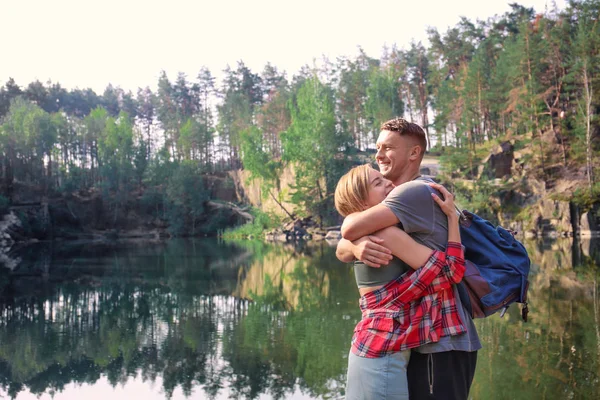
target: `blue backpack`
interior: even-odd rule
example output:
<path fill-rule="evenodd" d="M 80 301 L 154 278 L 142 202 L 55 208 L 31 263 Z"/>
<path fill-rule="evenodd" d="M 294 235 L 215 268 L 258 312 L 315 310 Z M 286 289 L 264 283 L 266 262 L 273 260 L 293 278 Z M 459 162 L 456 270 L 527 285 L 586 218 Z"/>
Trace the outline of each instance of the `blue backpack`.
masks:
<path fill-rule="evenodd" d="M 461 299 L 473 318 L 484 318 L 499 311 L 502 317 L 511 303 L 518 302 L 523 304 L 522 313 L 523 320 L 527 323 L 528 305 L 527 307 L 528 276 L 530 269 L 530 259 L 524 246 L 507 230 L 499 226 L 495 227 L 488 221 L 465 210 L 461 212 L 460 223 L 461 242 L 465 247 L 466 270 L 459 291 Z"/>

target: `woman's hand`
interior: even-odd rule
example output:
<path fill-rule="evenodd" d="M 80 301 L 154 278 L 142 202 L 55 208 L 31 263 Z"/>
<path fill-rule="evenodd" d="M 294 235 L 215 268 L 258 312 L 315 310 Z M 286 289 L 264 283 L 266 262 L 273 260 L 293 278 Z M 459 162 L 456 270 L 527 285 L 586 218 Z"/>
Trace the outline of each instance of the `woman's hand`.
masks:
<path fill-rule="evenodd" d="M 435 183 L 428 183 L 431 187 L 437 190 L 442 194 L 443 198 L 442 200 L 436 193 L 432 193 L 432 197 L 436 203 L 437 203 L 448 218 L 457 218 L 457 213 L 454 201 L 454 195 L 447 190 L 443 185 Z"/>
<path fill-rule="evenodd" d="M 383 245 L 384 240 L 374 235 L 368 235 L 353 242 L 353 254 L 356 259 L 361 261 L 370 267 L 377 268 L 388 265 L 391 259 L 393 258 L 389 249 Z"/>

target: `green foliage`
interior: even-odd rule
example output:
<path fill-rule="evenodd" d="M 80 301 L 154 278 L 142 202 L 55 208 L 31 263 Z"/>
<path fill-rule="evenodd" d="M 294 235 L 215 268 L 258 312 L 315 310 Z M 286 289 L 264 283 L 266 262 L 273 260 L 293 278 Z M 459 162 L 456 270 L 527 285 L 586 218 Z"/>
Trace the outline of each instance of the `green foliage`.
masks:
<path fill-rule="evenodd" d="M 220 236 L 226 239 L 234 239 L 257 238 L 263 237 L 267 230 L 271 230 L 280 225 L 281 221 L 279 217 L 274 214 L 266 213 L 257 209 L 253 209 L 249 212 L 255 217 L 253 221 L 240 226 L 239 227 L 226 229 Z"/>
<path fill-rule="evenodd" d="M 595 205 L 600 203 L 600 181 L 594 184 L 591 190 L 588 188 L 579 188 L 574 192 L 571 200 L 582 209 L 583 212 L 588 211 Z"/>
<path fill-rule="evenodd" d="M 389 98 L 389 92 L 394 90 L 394 84 L 387 90 L 381 86 L 381 79 L 371 83 L 369 78 L 373 77 L 372 72 L 377 70 L 379 66 L 379 61 L 367 56 L 363 50 L 359 48 L 359 53 L 356 59 L 340 59 L 338 63 L 339 73 L 339 80 L 335 94 L 336 108 L 336 115 L 340 133 L 352 139 L 354 146 L 358 149 L 364 149 L 372 141 L 373 135 L 371 134 L 372 126 L 375 122 L 374 118 L 381 117 L 381 113 L 389 112 L 389 105 L 387 110 L 381 110 L 382 106 L 390 99 L 392 104 L 394 100 Z M 369 91 L 374 84 L 379 84 L 379 88 Z M 388 98 L 380 99 L 379 94 L 388 95 Z M 378 130 L 378 125 L 374 130 Z"/>
<path fill-rule="evenodd" d="M 451 151 L 445 152 L 440 158 L 440 163 L 442 164 L 443 168 L 446 173 L 451 174 L 456 171 L 463 170 L 464 172 L 464 167 L 469 165 L 472 160 L 471 152 L 470 149 L 464 148 L 455 148 Z"/>
<path fill-rule="evenodd" d="M 378 135 L 381 124 L 390 119 L 403 114 L 404 106 L 399 94 L 400 90 L 400 71 L 392 64 L 378 68 L 371 68 L 369 78 L 369 85 L 366 90 L 366 100 L 365 105 L 366 111 L 366 115 L 369 121 L 370 129 L 374 135 Z"/>
<path fill-rule="evenodd" d="M 466 185 L 458 182 L 454 182 L 454 191 L 456 202 L 460 207 L 473 212 L 488 220 L 493 221 L 497 219 L 495 214 L 498 210 L 494 209 L 494 205 L 489 201 L 501 188 L 496 185 L 492 185 L 486 178 L 474 181 L 471 185 Z"/>
<path fill-rule="evenodd" d="M 198 234 L 206 236 L 218 236 L 220 232 L 231 227 L 233 225 L 237 223 L 232 223 L 232 219 L 231 212 L 225 209 L 221 209 L 204 215 L 201 223 L 195 228 L 197 233 Z"/>
<path fill-rule="evenodd" d="M 109 190 L 119 190 L 130 181 L 133 171 L 133 166 L 132 162 L 133 154 L 133 131 L 131 123 L 128 116 L 122 112 L 116 120 L 111 117 L 104 119 L 104 128 L 100 133 L 98 140 L 98 154 L 101 174 L 104 179 L 104 183 Z"/>
<path fill-rule="evenodd" d="M 281 288 L 274 286 L 273 282 L 270 275 L 267 272 L 264 276 L 264 283 L 260 290 L 260 294 L 251 290 L 249 296 L 258 306 L 268 306 L 275 311 L 284 311 L 290 308 L 285 299 L 281 294 Z M 285 279 L 284 275 L 281 279 Z"/>
<path fill-rule="evenodd" d="M 18 179 L 31 181 L 46 185 L 48 172 L 51 168 L 45 166 L 44 156 L 51 156 L 51 152 L 57 138 L 57 120 L 38 106 L 21 97 L 16 97 L 11 103 L 10 108 L 0 128 L 0 145 L 6 158 L 7 172 L 8 176 L 14 175 Z M 21 164 L 22 168 L 15 168 Z"/>
<path fill-rule="evenodd" d="M 288 81 L 285 74 L 269 63 L 259 75 L 241 61 L 233 68 L 226 68 L 223 81 L 218 83 L 205 66 L 191 79 L 181 72 L 173 81 L 161 71 L 155 93 L 149 87 L 138 90 L 136 96 L 110 83 L 100 95 L 89 89 L 66 90 L 57 83 L 32 82 L 22 88 L 11 78 L 0 88 L 0 161 L 3 167 L 2 186 L 8 193 L 16 180 L 39 186 L 44 195 L 100 188 L 114 218 L 148 188 L 149 209 L 156 210 L 159 202 L 162 216 L 181 223 L 180 231 L 194 230 L 202 201 L 182 188 L 192 179 L 179 169 L 182 162 L 197 163 L 200 174 L 242 168 L 263 181 L 262 195 L 273 195 L 284 165 L 294 169 L 297 180 L 290 196 L 299 214 L 317 214 L 323 220 L 332 219 L 330 196 L 340 176 L 350 167 L 347 158 L 352 152 L 372 148 L 380 123 L 399 114 L 422 125 L 429 135 L 434 128 L 436 138 L 429 138 L 431 149 L 443 154 L 442 162 L 447 175 L 475 177 L 482 152 L 498 141 L 519 138 L 517 146 L 534 150 L 521 159 L 538 179 L 552 179 L 557 168 L 569 169 L 570 177 L 584 170 L 591 193 L 597 180 L 600 93 L 600 25 L 596 19 L 600 10 L 599 0 L 569 1 L 561 11 L 554 7 L 542 13 L 514 3 L 505 14 L 475 21 L 464 18 L 444 32 L 428 29 L 429 44 L 411 43 L 406 50 L 385 47 L 381 58 L 372 58 L 360 48 L 355 56 L 323 61 L 312 68 L 306 67 Z M 210 226 L 220 226 L 228 217 L 214 214 Z M 163 192 L 160 202 L 153 191 Z M 577 201 L 589 204 L 579 193 Z"/>
<path fill-rule="evenodd" d="M 290 103 L 292 122 L 290 128 L 282 134 L 283 159 L 288 162 L 293 163 L 296 179 L 295 191 L 291 197 L 291 201 L 296 204 L 302 205 L 308 210 L 313 210 L 315 205 L 323 200 L 334 186 L 338 178 L 334 166 L 340 162 L 336 156 L 348 141 L 348 137 L 336 131 L 332 92 L 315 77 L 305 81 L 299 90 L 295 102 Z"/>
<path fill-rule="evenodd" d="M 241 138 L 242 160 L 244 164 L 244 168 L 250 172 L 250 180 L 261 179 L 262 183 L 263 198 L 266 196 L 268 191 L 272 190 L 274 186 L 278 186 L 278 182 L 282 167 L 282 161 L 273 159 L 272 155 L 267 152 L 264 142 L 264 138 L 263 134 L 258 127 L 253 126 L 249 128 L 241 133 Z"/>
<path fill-rule="evenodd" d="M 536 214 L 534 208 L 530 206 L 526 206 L 518 208 L 514 207 L 505 208 L 505 211 L 510 212 L 514 215 L 514 221 L 522 221 L 524 229 L 535 229 L 536 221 L 533 219 Z"/>
<path fill-rule="evenodd" d="M 65 167 L 61 167 L 59 172 L 62 179 L 62 183 L 59 189 L 60 192 L 65 193 L 72 193 L 86 187 L 86 171 L 82 168 L 74 165 L 70 167 L 68 173 Z"/>
<path fill-rule="evenodd" d="M 10 200 L 7 198 L 1 195 L 0 196 L 0 216 L 2 216 L 8 212 L 8 209 L 10 205 Z"/>
<path fill-rule="evenodd" d="M 205 187 L 202 175 L 202 169 L 198 164 L 191 161 L 185 161 L 178 164 L 166 185 L 166 194 L 165 199 L 166 215 L 169 222 L 169 230 L 173 235 L 178 236 L 186 233 L 197 234 L 198 228 L 197 224 L 204 211 L 204 204 L 209 198 L 209 192 Z"/>
<path fill-rule="evenodd" d="M 140 200 L 140 207 L 142 211 L 145 215 L 150 215 L 156 218 L 160 218 L 164 217 L 164 194 L 160 187 L 153 186 L 146 189 L 143 194 Z"/>

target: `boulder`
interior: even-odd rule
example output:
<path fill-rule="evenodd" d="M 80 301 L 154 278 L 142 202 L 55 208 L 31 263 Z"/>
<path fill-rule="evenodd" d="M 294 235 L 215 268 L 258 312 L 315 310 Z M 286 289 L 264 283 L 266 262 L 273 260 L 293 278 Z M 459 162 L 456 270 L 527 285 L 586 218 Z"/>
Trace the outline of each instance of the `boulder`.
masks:
<path fill-rule="evenodd" d="M 582 214 L 580 218 L 579 231 L 579 236 L 588 238 L 600 236 L 600 227 L 598 226 L 596 217 L 594 211 L 587 211 Z"/>
<path fill-rule="evenodd" d="M 320 233 L 313 233 L 312 236 L 312 240 L 316 241 L 320 241 L 325 240 L 326 236 Z"/>
<path fill-rule="evenodd" d="M 535 215 L 534 214 L 535 228 L 546 237 L 558 237 L 564 232 L 569 233 L 573 232 L 573 226 L 571 220 L 571 210 L 568 202 L 548 199 L 541 199 L 537 205 L 537 210 L 534 209 Z"/>
<path fill-rule="evenodd" d="M 527 230 L 524 235 L 526 239 L 533 239 L 537 237 L 537 231 L 533 230 Z"/>
<path fill-rule="evenodd" d="M 532 178 L 527 178 L 523 181 L 525 188 L 526 186 L 526 191 L 530 197 L 542 197 L 546 195 L 546 187 L 545 182 Z"/>
<path fill-rule="evenodd" d="M 325 235 L 325 239 L 330 240 L 339 240 L 342 238 L 341 233 L 340 231 L 333 230 L 329 230 L 331 231 L 328 231 L 326 237 Z"/>
<path fill-rule="evenodd" d="M 283 242 L 283 243 L 288 241 L 287 236 L 285 233 L 280 232 L 278 233 L 273 234 L 272 239 L 275 242 Z"/>
<path fill-rule="evenodd" d="M 484 174 L 491 178 L 502 178 L 506 176 L 510 176 L 514 158 L 514 147 L 512 143 L 508 141 L 506 141 L 492 148 L 491 152 L 482 162 L 484 168 L 479 168 L 478 172 L 479 176 Z"/>
<path fill-rule="evenodd" d="M 596 253 L 598 252 L 598 246 L 597 241 L 593 240 L 589 237 L 584 237 L 586 238 L 581 238 L 580 242 L 581 246 L 582 253 L 587 257 L 591 257 Z"/>

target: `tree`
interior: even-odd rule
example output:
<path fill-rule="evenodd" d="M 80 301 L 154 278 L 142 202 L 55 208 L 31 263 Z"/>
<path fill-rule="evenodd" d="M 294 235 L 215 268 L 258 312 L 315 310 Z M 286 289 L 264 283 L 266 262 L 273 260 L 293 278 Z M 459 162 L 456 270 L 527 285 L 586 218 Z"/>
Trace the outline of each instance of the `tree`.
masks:
<path fill-rule="evenodd" d="M 585 149 L 586 168 L 589 189 L 591 194 L 594 184 L 594 146 L 593 141 L 595 130 L 599 129 L 595 125 L 597 118 L 597 110 L 600 104 L 597 100 L 596 90 L 600 79 L 600 26 L 598 22 L 598 13 L 600 13 L 600 1 L 592 0 L 580 3 L 573 2 L 571 6 L 577 19 L 573 40 L 574 46 L 572 65 L 573 73 L 573 79 L 580 92 L 577 102 L 577 126 L 576 131 L 584 137 Z"/>
<path fill-rule="evenodd" d="M 111 117 L 106 118 L 104 122 L 104 128 L 97 139 L 98 159 L 104 192 L 109 204 L 114 208 L 113 226 L 117 224 L 118 211 L 122 209 L 129 196 L 130 188 L 129 184 L 133 176 L 134 140 L 133 127 L 129 117 L 125 112 L 121 112 L 116 119 Z"/>
<path fill-rule="evenodd" d="M 101 98 L 100 103 L 103 108 L 107 111 L 109 115 L 116 118 L 121 110 L 120 101 L 122 90 L 119 88 L 114 88 L 112 84 L 108 84 Z"/>
<path fill-rule="evenodd" d="M 13 78 L 9 78 L 6 84 L 2 87 L 0 87 L 0 119 L 5 116 L 8 112 L 11 105 L 12 100 L 21 95 L 22 91 Z"/>
<path fill-rule="evenodd" d="M 158 85 L 158 92 L 156 98 L 156 115 L 161 124 L 164 134 L 164 147 L 169 151 L 171 155 L 175 156 L 176 152 L 175 148 L 178 135 L 179 124 L 179 120 L 178 116 L 180 113 L 174 97 L 174 90 L 172 85 L 167 76 L 165 71 L 162 71 L 159 78 Z"/>
<path fill-rule="evenodd" d="M 262 74 L 263 90 L 265 97 L 263 104 L 257 109 L 256 123 L 263 135 L 263 143 L 266 152 L 271 154 L 274 160 L 279 160 L 281 157 L 281 144 L 280 135 L 290 126 L 290 111 L 288 105 L 291 95 L 290 89 L 284 75 L 278 72 L 277 69 L 268 64 Z"/>
<path fill-rule="evenodd" d="M 336 114 L 340 126 L 348 135 L 352 136 L 356 148 L 360 149 L 364 149 L 369 139 L 369 126 L 365 108 L 369 83 L 368 79 L 371 71 L 379 66 L 379 62 L 369 57 L 360 49 L 359 55 L 355 60 L 341 59 L 339 67 L 340 75 L 336 96 L 337 102 Z"/>
<path fill-rule="evenodd" d="M 98 180 L 97 169 L 102 166 L 102 158 L 99 154 L 98 148 L 106 129 L 106 125 L 109 117 L 107 111 L 100 106 L 92 111 L 89 115 L 84 118 L 83 123 L 83 129 L 81 149 L 81 154 L 80 154 L 83 170 L 87 167 L 88 158 L 90 163 L 90 180 L 86 183 L 89 185 L 93 185 Z"/>
<path fill-rule="evenodd" d="M 427 137 L 428 147 L 432 146 L 429 136 L 429 119 L 428 115 L 429 103 L 429 85 L 428 81 L 429 75 L 429 63 L 424 46 L 420 42 L 416 44 L 413 42 L 407 54 L 409 78 L 413 92 L 413 96 L 417 101 L 417 105 L 420 115 L 420 124 L 425 131 Z"/>
<path fill-rule="evenodd" d="M 288 130 L 281 135 L 283 150 L 283 160 L 293 164 L 296 178 L 295 192 L 292 196 L 292 201 L 297 204 L 302 204 L 309 210 L 314 210 L 332 190 L 339 176 L 336 161 L 336 156 L 343 146 L 348 143 L 348 138 L 339 133 L 336 129 L 332 91 L 322 84 L 318 78 L 314 77 L 307 80 L 301 87 L 296 95 L 294 102 L 290 102 L 291 124 Z"/>
<path fill-rule="evenodd" d="M 255 108 L 261 104 L 263 100 L 261 88 L 261 77 L 253 73 L 240 61 L 235 71 L 228 67 L 225 71 L 225 76 L 223 86 L 220 93 L 223 99 L 221 105 L 217 106 L 218 114 L 218 123 L 219 141 L 222 146 L 222 150 L 228 153 L 221 156 L 227 160 L 234 169 L 240 166 L 240 134 L 254 124 L 255 116 Z"/>
<path fill-rule="evenodd" d="M 392 64 L 388 64 L 375 68 L 371 68 L 369 76 L 369 85 L 366 91 L 366 99 L 365 106 L 366 116 L 368 123 L 368 128 L 374 135 L 378 134 L 381 124 L 394 117 L 402 115 L 404 111 L 403 103 L 400 96 L 401 90 L 401 74 L 397 68 Z M 370 142 L 375 138 L 372 135 Z"/>
<path fill-rule="evenodd" d="M 264 142 L 264 136 L 258 127 L 253 126 L 242 132 L 241 140 L 242 158 L 245 169 L 249 171 L 251 180 L 257 179 L 261 179 L 261 187 L 263 194 L 268 194 L 275 202 L 291 219 L 296 218 L 281 203 L 280 199 L 275 196 L 273 192 L 274 187 L 279 187 L 279 179 L 283 165 L 281 160 L 273 158 Z"/>
<path fill-rule="evenodd" d="M 152 132 L 155 120 L 156 97 L 149 87 L 144 88 L 146 89 L 138 89 L 136 101 L 137 105 L 137 115 L 144 131 L 146 136 L 144 140 L 146 147 L 146 157 L 149 158 L 153 147 L 153 143 Z"/>
<path fill-rule="evenodd" d="M 198 119 L 201 125 L 202 132 L 201 133 L 202 140 L 204 144 L 204 153 L 200 155 L 204 165 L 210 165 L 213 161 L 214 140 L 213 136 L 215 132 L 213 115 L 211 105 L 211 100 L 215 93 L 215 80 L 208 68 L 204 67 L 200 70 L 197 78 L 198 80 L 197 87 L 200 104 Z"/>

